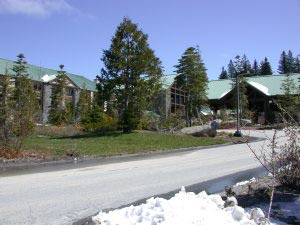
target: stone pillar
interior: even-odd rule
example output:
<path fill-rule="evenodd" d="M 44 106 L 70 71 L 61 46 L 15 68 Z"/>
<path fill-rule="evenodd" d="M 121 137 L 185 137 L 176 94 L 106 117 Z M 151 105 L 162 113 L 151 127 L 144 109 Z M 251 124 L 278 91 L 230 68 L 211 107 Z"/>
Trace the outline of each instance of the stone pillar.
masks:
<path fill-rule="evenodd" d="M 81 90 L 79 89 L 74 89 L 73 100 L 73 104 L 74 108 L 77 107 L 78 102 L 80 97 L 80 94 Z"/>
<path fill-rule="evenodd" d="M 73 114 L 74 118 L 75 118 L 77 106 L 80 96 L 80 94 L 81 90 L 78 88 L 74 89 L 74 90 L 72 98 L 73 110 Z"/>
<path fill-rule="evenodd" d="M 165 111 L 165 116 L 168 117 L 168 114 L 171 110 L 171 89 L 169 88 L 165 90 L 165 100 L 164 104 L 166 105 L 164 105 Z"/>
<path fill-rule="evenodd" d="M 51 101 L 52 87 L 50 84 L 44 84 L 42 88 L 43 88 L 42 103 L 42 123 L 46 123 L 48 122 L 48 118 L 51 105 Z"/>

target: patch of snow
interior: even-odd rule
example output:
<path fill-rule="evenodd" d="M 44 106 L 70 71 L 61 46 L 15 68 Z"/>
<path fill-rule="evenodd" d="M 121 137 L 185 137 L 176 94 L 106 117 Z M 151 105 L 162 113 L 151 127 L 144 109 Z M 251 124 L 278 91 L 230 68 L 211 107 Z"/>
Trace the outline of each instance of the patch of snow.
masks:
<path fill-rule="evenodd" d="M 254 87 L 259 90 L 263 93 L 268 96 L 270 96 L 269 89 L 265 86 L 259 83 L 252 81 L 248 81 L 248 83 Z"/>
<path fill-rule="evenodd" d="M 234 219 L 234 220 L 239 221 L 241 221 L 245 215 L 245 211 L 242 207 L 238 206 L 234 206 L 231 212 L 231 214 Z"/>
<path fill-rule="evenodd" d="M 286 225 L 290 223 L 286 223 L 281 221 L 287 221 L 291 218 L 293 218 L 295 222 L 291 224 L 300 224 L 300 197 L 294 197 L 292 201 L 284 202 L 273 202 L 270 221 L 274 224 L 279 225 Z M 270 204 L 260 203 L 262 204 L 258 204 L 254 207 L 258 207 L 261 210 L 267 212 L 269 205 Z"/>
<path fill-rule="evenodd" d="M 251 183 L 256 181 L 256 180 L 254 177 L 249 180 L 240 182 L 239 182 L 234 185 L 234 187 L 239 186 L 240 186 Z"/>
<path fill-rule="evenodd" d="M 41 76 L 41 80 L 44 82 L 48 82 L 55 79 L 57 75 L 55 74 L 51 75 L 45 74 L 42 78 Z"/>
<path fill-rule="evenodd" d="M 145 202 L 147 203 L 136 206 L 131 206 L 124 208 L 111 211 L 106 213 L 101 211 L 98 215 L 94 216 L 92 219 L 96 224 L 107 225 L 214 225 L 218 224 L 227 225 L 256 225 L 255 219 L 261 216 L 260 211 L 251 220 L 251 215 L 245 211 L 242 207 L 236 206 L 224 208 L 224 202 L 220 196 L 221 195 L 209 195 L 204 191 L 197 194 L 190 192 L 186 192 L 183 187 L 180 192 L 170 199 L 168 200 L 161 198 L 150 198 Z"/>
<path fill-rule="evenodd" d="M 250 218 L 254 220 L 257 223 L 259 223 L 263 221 L 261 220 L 265 218 L 265 214 L 263 212 L 260 208 L 253 208 L 255 209 L 251 209 L 250 212 Z"/>
<path fill-rule="evenodd" d="M 238 205 L 237 199 L 233 196 L 231 196 L 227 198 L 225 204 L 225 206 L 233 206 L 231 207 L 236 206 Z"/>

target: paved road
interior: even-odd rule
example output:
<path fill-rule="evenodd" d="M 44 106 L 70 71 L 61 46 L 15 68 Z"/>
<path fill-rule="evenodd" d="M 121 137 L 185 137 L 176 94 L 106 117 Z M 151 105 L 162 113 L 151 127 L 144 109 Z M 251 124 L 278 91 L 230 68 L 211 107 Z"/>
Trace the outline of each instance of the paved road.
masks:
<path fill-rule="evenodd" d="M 115 208 L 146 197 L 168 192 L 186 186 L 234 173 L 258 167 L 259 165 L 245 144 L 227 146 L 170 154 L 159 157 L 146 158 L 139 160 L 98 165 L 89 167 L 58 171 L 18 175 L 5 177 L 0 177 L 0 225 L 32 224 L 45 225 L 59 225 L 68 224 L 95 213 L 100 209 Z M 264 133 L 252 132 L 252 136 L 263 137 Z M 256 147 L 260 146 L 262 141 L 251 144 Z"/>

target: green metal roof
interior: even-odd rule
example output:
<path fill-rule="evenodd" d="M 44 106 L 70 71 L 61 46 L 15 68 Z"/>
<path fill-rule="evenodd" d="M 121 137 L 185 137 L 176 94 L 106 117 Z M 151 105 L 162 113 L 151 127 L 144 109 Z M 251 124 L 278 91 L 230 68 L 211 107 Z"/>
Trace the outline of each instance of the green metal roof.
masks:
<path fill-rule="evenodd" d="M 232 80 L 228 79 L 223 79 L 225 80 L 213 80 L 208 82 L 208 86 L 207 95 L 208 99 L 220 99 L 229 93 L 232 89 Z"/>
<path fill-rule="evenodd" d="M 174 82 L 177 75 L 178 74 L 171 74 L 169 75 L 165 75 L 161 77 L 162 88 L 165 89 L 169 88 Z"/>
<path fill-rule="evenodd" d="M 281 89 L 282 85 L 282 84 L 286 78 L 286 75 L 280 75 L 275 75 L 257 76 L 247 77 L 245 78 L 247 83 L 258 90 L 264 94 L 268 96 L 283 95 L 285 91 Z M 215 80 L 209 81 L 208 88 L 208 99 L 220 99 L 223 97 L 232 90 L 232 80 L 228 79 L 225 80 Z M 300 86 L 300 74 L 289 74 L 290 77 L 296 85 L 296 86 Z M 296 90 L 294 90 L 294 94 L 296 94 Z"/>
<path fill-rule="evenodd" d="M 27 64 L 27 69 L 30 79 L 35 81 L 44 82 L 45 82 L 42 78 L 43 76 L 48 75 L 55 75 L 57 74 L 57 70 L 50 69 L 42 67 L 35 66 L 33 65 Z M 86 89 L 92 91 L 96 91 L 96 84 L 92 81 L 82 76 L 69 73 L 67 73 L 67 75 L 72 82 L 77 86 L 82 89 Z M 15 75 L 13 71 L 12 70 L 13 64 L 14 66 L 14 61 L 9 60 L 0 58 L 0 74 L 4 74 L 5 72 L 5 68 L 8 68 L 8 73 L 13 76 Z"/>
<path fill-rule="evenodd" d="M 247 79 L 247 83 L 269 96 L 279 95 L 283 95 L 285 91 L 281 89 L 283 81 L 286 79 L 286 75 L 268 75 L 266 76 L 262 76 L 248 77 Z M 293 83 L 297 85 L 295 86 L 300 86 L 300 74 L 290 74 L 289 76 L 293 81 Z M 296 93 L 296 89 L 294 93 L 295 95 Z"/>
<path fill-rule="evenodd" d="M 264 94 L 268 96 L 283 95 L 284 91 L 281 88 L 283 82 L 286 78 L 286 75 L 279 74 L 281 75 L 272 75 L 258 76 L 246 77 L 246 82 L 250 85 L 258 90 Z M 228 79 L 222 80 L 212 80 L 208 82 L 208 86 L 207 95 L 208 99 L 221 99 L 231 91 L 233 86 L 232 84 L 232 80 Z M 177 75 L 175 73 L 170 75 L 166 75 L 161 78 L 162 85 L 165 90 L 172 85 Z M 300 86 L 300 74 L 289 74 L 290 77 L 296 85 L 296 86 Z"/>

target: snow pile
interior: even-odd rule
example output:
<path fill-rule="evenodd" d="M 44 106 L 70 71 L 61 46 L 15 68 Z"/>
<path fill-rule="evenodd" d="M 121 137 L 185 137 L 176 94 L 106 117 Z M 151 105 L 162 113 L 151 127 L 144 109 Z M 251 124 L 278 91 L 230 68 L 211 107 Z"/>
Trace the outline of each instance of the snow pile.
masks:
<path fill-rule="evenodd" d="M 230 207 L 224 208 L 224 202 L 220 195 L 207 195 L 205 191 L 198 194 L 191 192 L 186 193 L 183 187 L 182 190 L 169 200 L 161 198 L 151 198 L 147 200 L 145 204 L 118 209 L 107 213 L 101 212 L 92 218 L 96 224 L 107 225 L 221 225 L 252 225 L 261 224 L 264 219 L 264 213 L 259 209 L 254 209 L 248 213 L 242 208 L 236 205 Z"/>
<path fill-rule="evenodd" d="M 236 186 L 240 186 L 251 183 L 256 181 L 256 180 L 254 177 L 249 180 L 240 182 L 239 182 L 234 185 L 236 188 Z"/>

